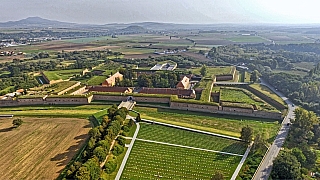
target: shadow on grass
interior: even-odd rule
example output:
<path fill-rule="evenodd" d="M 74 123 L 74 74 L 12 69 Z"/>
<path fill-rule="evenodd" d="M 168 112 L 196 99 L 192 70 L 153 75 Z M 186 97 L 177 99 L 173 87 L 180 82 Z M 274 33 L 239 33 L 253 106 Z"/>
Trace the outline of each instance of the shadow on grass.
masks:
<path fill-rule="evenodd" d="M 78 140 L 76 145 L 73 145 L 69 147 L 66 151 L 66 152 L 61 153 L 56 155 L 49 160 L 56 162 L 57 166 L 66 166 L 70 161 L 73 157 L 73 156 L 77 154 L 78 150 L 81 148 L 81 144 L 84 142 L 87 137 L 87 134 L 82 134 L 84 135 L 80 135 L 74 138 L 76 140 Z M 62 168 L 61 170 L 56 173 L 60 173 L 64 170 Z"/>
<path fill-rule="evenodd" d="M 0 129 L 0 133 L 12 131 L 12 130 L 16 128 L 14 127 L 10 127 L 6 128 Z"/>

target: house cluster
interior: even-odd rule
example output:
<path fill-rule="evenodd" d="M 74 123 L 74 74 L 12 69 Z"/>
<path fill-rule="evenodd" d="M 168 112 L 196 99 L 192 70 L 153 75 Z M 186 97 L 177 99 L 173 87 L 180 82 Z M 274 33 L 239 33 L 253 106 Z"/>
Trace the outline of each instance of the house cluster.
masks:
<path fill-rule="evenodd" d="M 8 93 L 3 96 L 0 96 L 0 99 L 4 100 L 7 99 L 11 99 L 17 96 L 22 95 L 22 93 L 25 91 L 22 89 L 18 89 L 20 90 L 16 90 L 16 92 Z"/>
<path fill-rule="evenodd" d="M 102 84 L 102 86 L 92 86 L 88 87 L 88 91 L 101 92 L 114 92 L 127 93 L 131 93 L 136 92 L 134 93 L 153 94 L 176 95 L 180 98 L 195 98 L 196 95 L 194 90 L 190 89 L 192 84 L 189 77 L 185 76 L 184 75 L 176 86 L 176 88 L 149 88 L 145 87 L 138 89 L 134 92 L 134 88 L 128 87 L 114 87 L 115 85 L 116 79 L 119 79 L 120 82 L 123 78 L 123 75 L 118 72 L 117 72 L 105 80 Z"/>
<path fill-rule="evenodd" d="M 171 54 L 175 54 L 181 52 L 186 52 L 186 49 L 182 49 L 184 50 L 175 50 L 161 51 L 162 52 L 155 51 L 154 54 L 160 55 Z"/>

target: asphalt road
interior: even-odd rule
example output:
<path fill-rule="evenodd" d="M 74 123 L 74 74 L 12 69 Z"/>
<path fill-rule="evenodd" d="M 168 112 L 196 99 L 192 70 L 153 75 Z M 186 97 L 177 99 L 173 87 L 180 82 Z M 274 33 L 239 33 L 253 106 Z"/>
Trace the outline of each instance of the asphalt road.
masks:
<path fill-rule="evenodd" d="M 277 156 L 282 146 L 289 131 L 290 126 L 286 125 L 291 122 L 290 121 L 291 117 L 293 120 L 294 116 L 294 109 L 296 108 L 292 102 L 280 92 L 275 89 L 274 87 L 267 83 L 262 79 L 259 80 L 261 80 L 261 84 L 268 86 L 271 90 L 281 97 L 288 105 L 288 113 L 287 115 L 284 119 L 282 123 L 281 128 L 273 143 L 269 149 L 268 153 L 266 154 L 257 171 L 255 175 L 252 179 L 255 180 L 267 180 L 270 174 L 272 169 L 273 161 Z"/>

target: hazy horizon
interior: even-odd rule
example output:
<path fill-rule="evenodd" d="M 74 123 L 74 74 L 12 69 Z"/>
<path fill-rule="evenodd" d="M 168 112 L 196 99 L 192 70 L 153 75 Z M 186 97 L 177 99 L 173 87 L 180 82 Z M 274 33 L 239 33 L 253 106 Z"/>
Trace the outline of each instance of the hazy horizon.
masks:
<path fill-rule="evenodd" d="M 192 0 L 161 0 L 135 0 L 131 1 L 127 0 L 97 0 L 93 1 L 79 0 L 70 0 L 66 1 L 62 0 L 51 1 L 45 2 L 38 0 L 21 1 L 17 0 L 4 0 L 1 7 L 12 7 L 10 8 L 3 8 L 0 17 L 0 22 L 15 21 L 31 17 L 38 17 L 53 20 L 83 24 L 98 24 L 148 22 L 172 23 L 183 24 L 320 24 L 320 12 L 316 10 L 320 3 L 313 0 L 298 1 L 280 0 L 271 0 L 267 1 L 259 0 L 244 0 L 240 1 L 234 0 L 198 0 L 195 2 Z"/>

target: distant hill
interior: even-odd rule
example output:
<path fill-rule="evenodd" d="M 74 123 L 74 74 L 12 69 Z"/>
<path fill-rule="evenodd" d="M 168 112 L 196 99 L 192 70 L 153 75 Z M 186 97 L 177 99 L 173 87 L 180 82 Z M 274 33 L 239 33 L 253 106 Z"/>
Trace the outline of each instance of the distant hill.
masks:
<path fill-rule="evenodd" d="M 16 21 L 10 21 L 2 23 L 0 23 L 0 27 L 4 27 L 8 28 L 17 27 L 21 28 L 26 27 L 71 27 L 77 25 L 76 23 L 70 23 L 57 21 L 45 19 L 38 17 L 28 17 L 28 18 Z"/>

